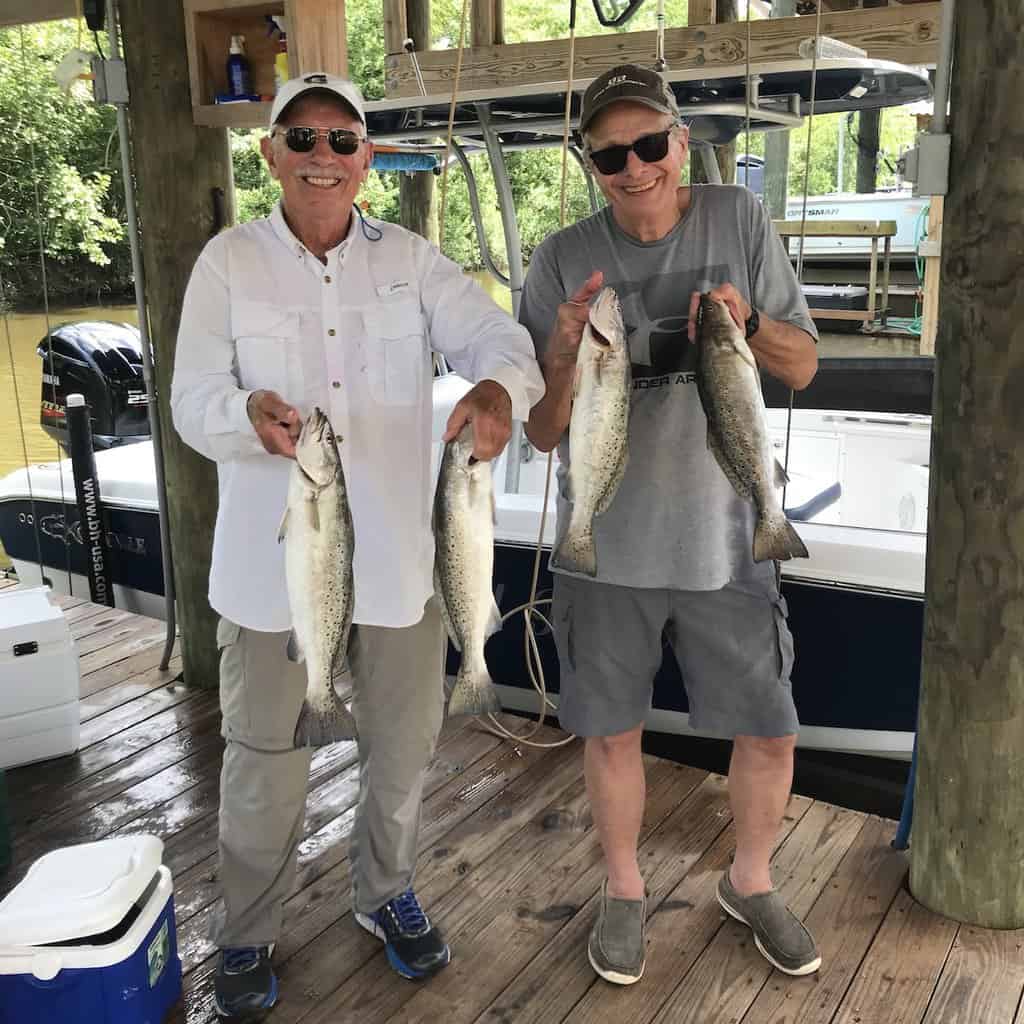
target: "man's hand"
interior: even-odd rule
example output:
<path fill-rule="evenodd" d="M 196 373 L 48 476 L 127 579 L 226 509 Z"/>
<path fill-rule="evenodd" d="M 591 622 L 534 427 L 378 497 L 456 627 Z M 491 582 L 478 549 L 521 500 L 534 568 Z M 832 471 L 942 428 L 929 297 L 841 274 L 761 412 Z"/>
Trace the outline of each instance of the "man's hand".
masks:
<path fill-rule="evenodd" d="M 750 317 L 752 309 L 751 305 L 731 283 L 726 283 L 711 289 L 708 293 L 712 299 L 724 300 L 734 321 L 741 331 L 745 330 L 746 321 Z M 701 296 L 701 292 L 692 292 L 690 299 L 689 314 L 687 331 L 690 342 L 696 342 L 697 316 Z"/>
<path fill-rule="evenodd" d="M 301 430 L 301 418 L 297 410 L 286 402 L 275 392 L 267 390 L 257 390 L 250 395 L 246 405 L 247 413 L 261 442 L 268 453 L 282 455 L 291 458 L 295 458 L 295 445 Z"/>
<path fill-rule="evenodd" d="M 549 365 L 566 364 L 575 364 L 584 329 L 588 321 L 590 302 L 601 289 L 603 282 L 603 273 L 595 270 L 580 289 L 557 309 L 556 322 L 543 357 L 543 362 Z"/>
<path fill-rule="evenodd" d="M 473 457 L 482 461 L 490 461 L 500 454 L 511 436 L 512 422 L 512 404 L 510 396 L 503 386 L 492 380 L 484 380 L 472 388 L 455 406 L 449 418 L 443 438 L 444 443 L 454 439 L 467 423 L 471 424 L 474 437 Z"/>

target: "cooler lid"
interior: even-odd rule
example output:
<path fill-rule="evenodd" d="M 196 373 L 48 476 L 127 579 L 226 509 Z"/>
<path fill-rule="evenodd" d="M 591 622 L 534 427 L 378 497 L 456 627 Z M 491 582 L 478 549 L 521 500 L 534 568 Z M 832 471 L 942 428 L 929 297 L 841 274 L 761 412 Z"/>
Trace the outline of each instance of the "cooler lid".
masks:
<path fill-rule="evenodd" d="M 70 633 L 62 610 L 49 602 L 47 587 L 38 586 L 29 588 L 15 587 L 0 592 L 0 656 L 11 653 L 13 645 L 26 641 L 34 641 L 48 643 L 61 643 Z"/>
<path fill-rule="evenodd" d="M 0 945 L 31 946 L 70 941 L 105 932 L 118 924 L 152 881 L 161 863 L 163 843 L 157 836 L 137 835 L 66 847 L 45 855 L 33 864 L 24 878 L 0 904 Z"/>

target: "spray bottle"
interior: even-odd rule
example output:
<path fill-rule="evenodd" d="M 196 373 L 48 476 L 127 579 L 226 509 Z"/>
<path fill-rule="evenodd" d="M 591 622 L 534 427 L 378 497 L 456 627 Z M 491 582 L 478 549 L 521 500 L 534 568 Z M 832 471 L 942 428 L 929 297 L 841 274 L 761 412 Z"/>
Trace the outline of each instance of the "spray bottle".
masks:
<path fill-rule="evenodd" d="M 228 91 L 231 96 L 240 98 L 247 97 L 251 92 L 251 82 L 249 62 L 244 54 L 244 47 L 245 37 L 241 35 L 233 35 L 231 38 L 230 53 L 227 64 Z"/>
<path fill-rule="evenodd" d="M 277 46 L 275 56 L 275 91 L 279 91 L 290 77 L 288 64 L 287 45 L 287 33 L 286 20 L 283 15 L 266 15 L 267 21 L 270 22 L 269 35 L 276 35 Z"/>

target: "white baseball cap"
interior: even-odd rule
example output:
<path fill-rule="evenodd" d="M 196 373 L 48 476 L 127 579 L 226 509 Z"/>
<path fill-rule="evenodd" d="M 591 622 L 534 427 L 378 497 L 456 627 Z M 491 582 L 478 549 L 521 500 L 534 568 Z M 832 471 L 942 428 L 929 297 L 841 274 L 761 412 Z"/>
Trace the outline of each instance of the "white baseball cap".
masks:
<path fill-rule="evenodd" d="M 364 125 L 366 121 L 363 105 L 363 98 L 357 86 L 349 80 L 321 72 L 312 72 L 291 79 L 284 84 L 277 93 L 272 105 L 269 124 L 272 128 L 282 117 L 287 107 L 295 100 L 307 92 L 318 91 L 332 92 L 350 106 Z"/>

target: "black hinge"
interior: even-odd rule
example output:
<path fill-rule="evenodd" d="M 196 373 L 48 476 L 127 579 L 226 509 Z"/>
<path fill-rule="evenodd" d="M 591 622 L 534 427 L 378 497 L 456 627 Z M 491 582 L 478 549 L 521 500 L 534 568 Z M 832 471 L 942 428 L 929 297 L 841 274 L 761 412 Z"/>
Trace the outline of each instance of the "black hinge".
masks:
<path fill-rule="evenodd" d="M 15 657 L 23 656 L 38 653 L 38 643 L 35 641 L 19 643 L 13 645 L 13 653 Z"/>

